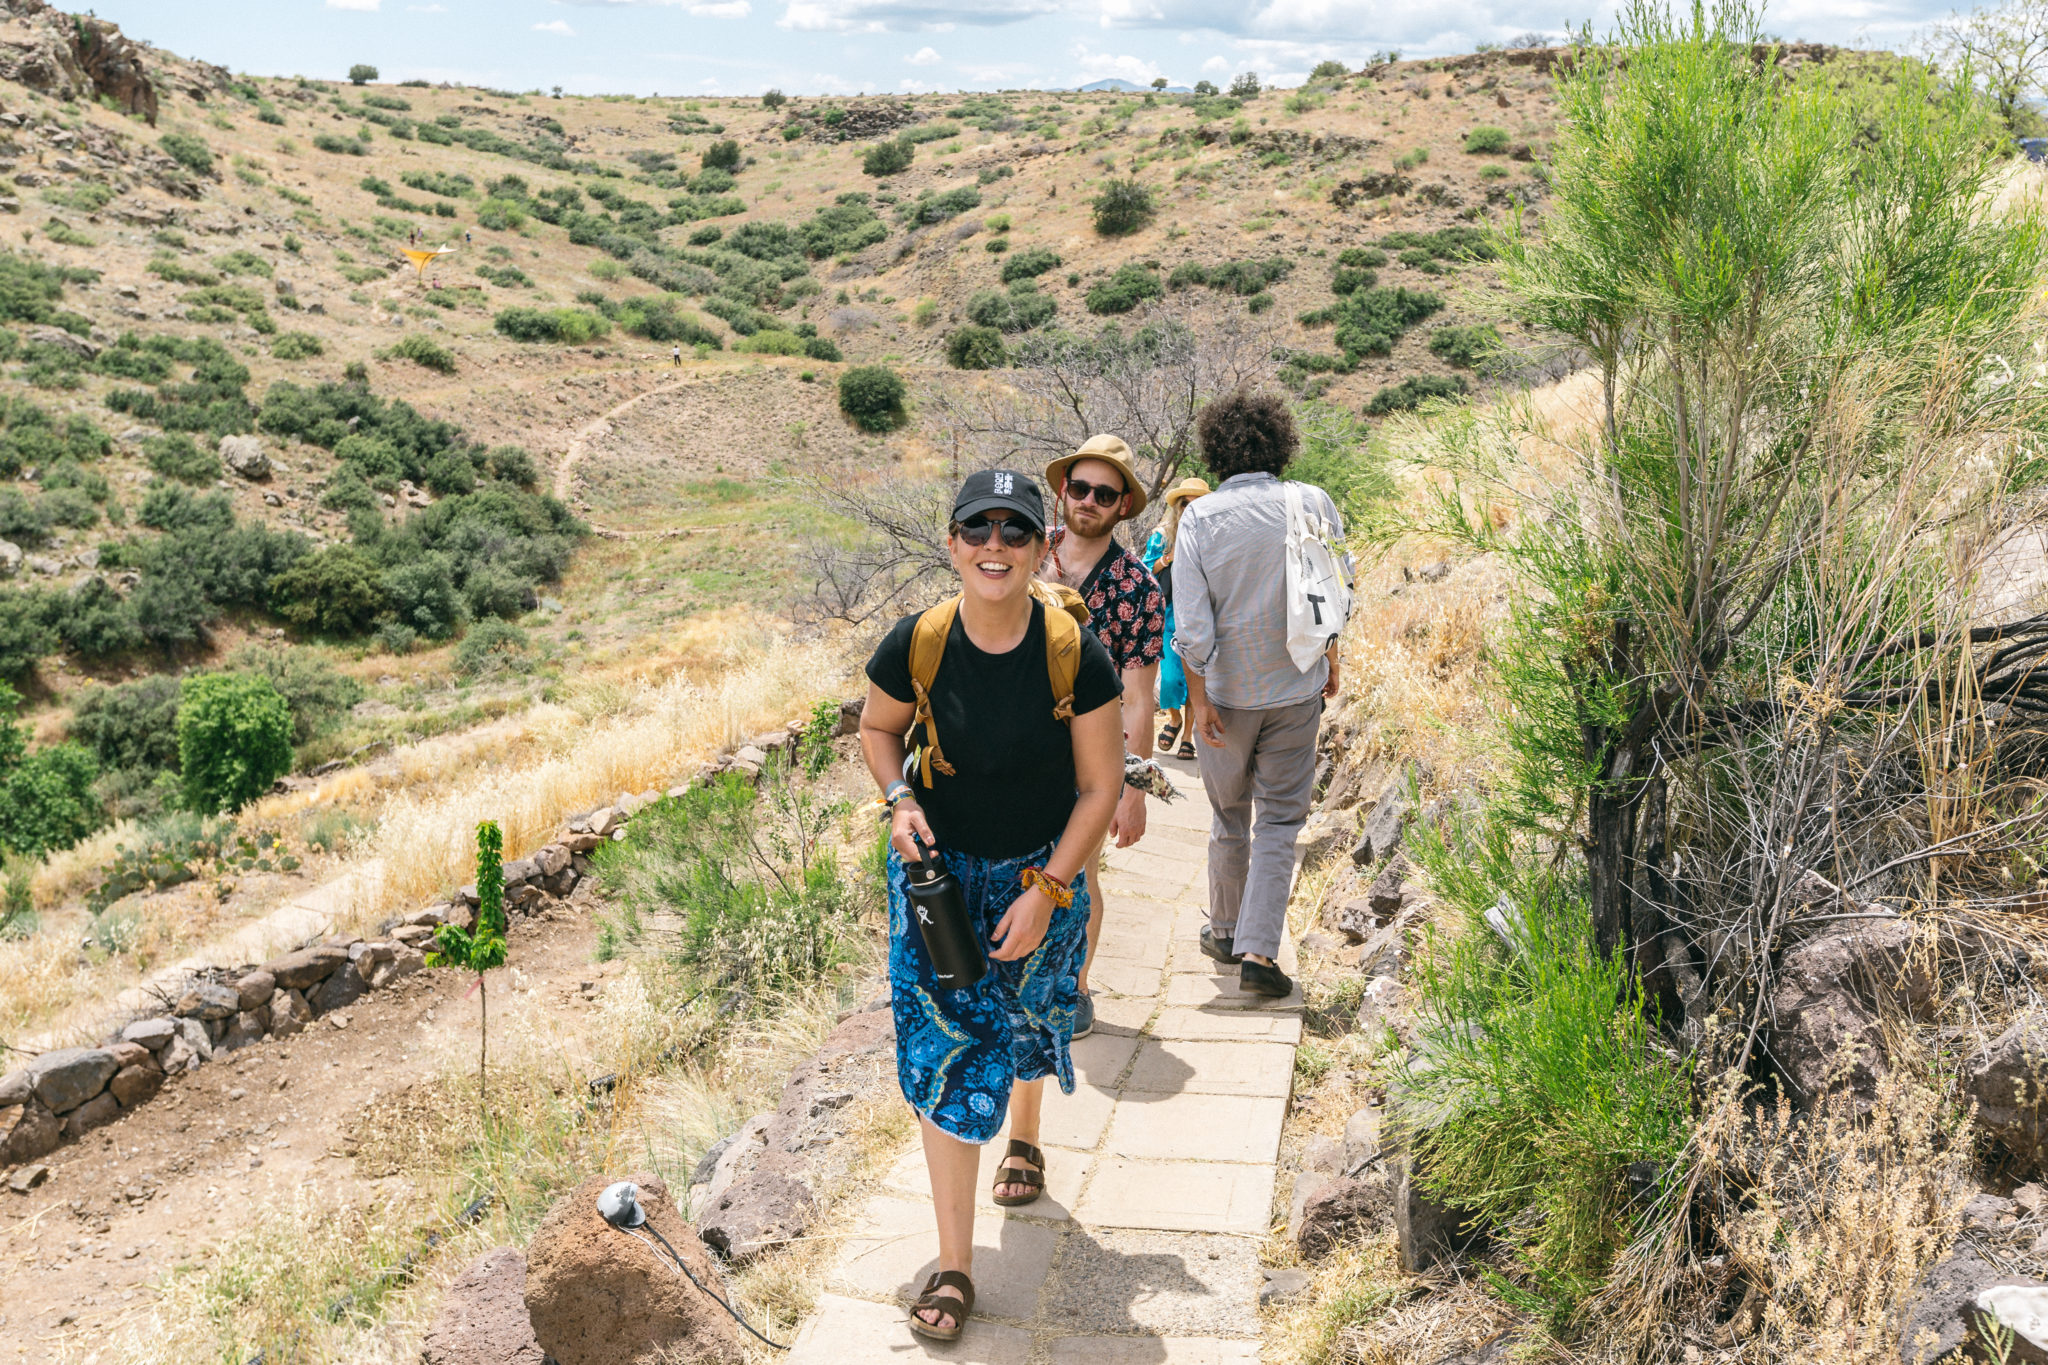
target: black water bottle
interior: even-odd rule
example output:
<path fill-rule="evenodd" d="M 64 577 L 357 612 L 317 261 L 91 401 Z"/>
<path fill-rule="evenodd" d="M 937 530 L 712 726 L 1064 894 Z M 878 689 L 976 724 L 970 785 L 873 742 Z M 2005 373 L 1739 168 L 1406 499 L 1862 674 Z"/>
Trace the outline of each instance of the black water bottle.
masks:
<path fill-rule="evenodd" d="M 985 956 L 957 879 L 948 871 L 935 849 L 926 848 L 914 834 L 913 841 L 923 854 L 922 862 L 906 862 L 907 896 L 918 923 L 938 983 L 946 989 L 968 989 L 987 973 Z"/>

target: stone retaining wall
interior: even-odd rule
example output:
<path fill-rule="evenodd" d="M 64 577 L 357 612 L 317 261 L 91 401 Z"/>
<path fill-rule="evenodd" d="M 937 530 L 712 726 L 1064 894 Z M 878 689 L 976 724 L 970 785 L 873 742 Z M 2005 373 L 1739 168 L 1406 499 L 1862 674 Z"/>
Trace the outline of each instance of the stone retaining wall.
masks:
<path fill-rule="evenodd" d="M 268 962 L 195 974 L 169 1011 L 122 1020 L 101 1046 L 51 1050 L 0 1078 L 0 1169 L 33 1162 L 155 1097 L 167 1076 L 196 1070 L 217 1056 L 265 1039 L 293 1035 L 318 1018 L 420 970 L 439 926 L 450 922 L 472 929 L 479 896 L 471 884 L 446 899 L 387 923 L 373 940 L 344 934 L 310 943 Z M 621 840 L 632 816 L 658 801 L 730 773 L 756 782 L 774 755 L 792 753 L 805 723 L 795 721 L 785 729 L 757 735 L 674 787 L 619 795 L 611 805 L 570 818 L 553 841 L 502 866 L 507 915 L 539 916 L 568 899 L 591 870 L 588 855 L 606 840 Z M 860 704 L 843 703 L 838 734 L 857 729 Z"/>

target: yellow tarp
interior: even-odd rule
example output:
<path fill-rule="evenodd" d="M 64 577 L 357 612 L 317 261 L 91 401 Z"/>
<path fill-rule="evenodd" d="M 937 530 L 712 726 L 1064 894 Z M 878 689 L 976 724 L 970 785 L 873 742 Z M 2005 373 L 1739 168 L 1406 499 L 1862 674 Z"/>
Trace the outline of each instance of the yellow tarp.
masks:
<path fill-rule="evenodd" d="M 429 249 L 401 248 L 402 254 L 416 266 L 416 273 L 423 275 L 426 266 L 439 255 L 451 253 L 457 249 L 453 245 Z"/>

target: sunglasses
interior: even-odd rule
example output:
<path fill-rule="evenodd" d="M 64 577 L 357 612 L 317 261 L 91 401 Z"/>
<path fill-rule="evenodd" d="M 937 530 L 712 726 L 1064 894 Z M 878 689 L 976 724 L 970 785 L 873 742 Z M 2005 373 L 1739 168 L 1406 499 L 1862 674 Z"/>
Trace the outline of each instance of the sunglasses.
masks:
<path fill-rule="evenodd" d="M 1078 501 L 1092 500 L 1097 506 L 1112 507 L 1125 495 L 1125 489 L 1090 483 L 1069 477 L 1064 486 L 1066 494 Z"/>
<path fill-rule="evenodd" d="M 1008 549 L 1021 549 L 1035 539 L 1038 533 L 1029 523 L 1017 519 L 993 520 L 977 514 L 958 524 L 957 533 L 963 542 L 973 548 L 985 547 L 999 528 L 1002 547 Z"/>

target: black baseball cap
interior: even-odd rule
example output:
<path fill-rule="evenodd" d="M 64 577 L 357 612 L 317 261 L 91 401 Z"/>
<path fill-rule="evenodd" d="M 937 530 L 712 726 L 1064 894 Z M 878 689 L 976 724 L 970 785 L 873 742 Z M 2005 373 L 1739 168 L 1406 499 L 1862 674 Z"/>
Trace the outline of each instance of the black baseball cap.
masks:
<path fill-rule="evenodd" d="M 975 472 L 965 480 L 957 496 L 952 512 L 952 521 L 961 522 L 975 515 L 998 509 L 1009 510 L 1043 536 L 1045 529 L 1043 496 L 1038 482 L 1029 474 L 1004 469 Z"/>

